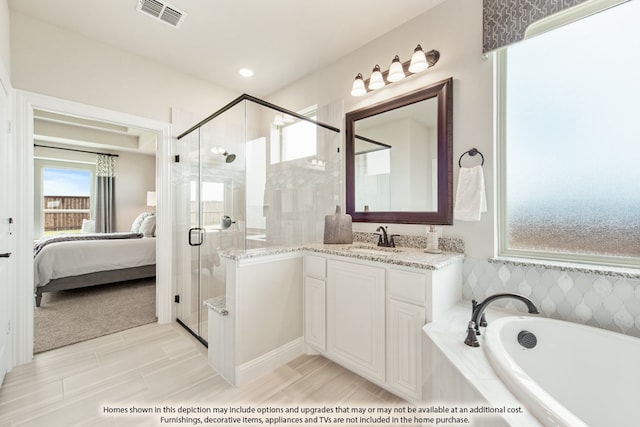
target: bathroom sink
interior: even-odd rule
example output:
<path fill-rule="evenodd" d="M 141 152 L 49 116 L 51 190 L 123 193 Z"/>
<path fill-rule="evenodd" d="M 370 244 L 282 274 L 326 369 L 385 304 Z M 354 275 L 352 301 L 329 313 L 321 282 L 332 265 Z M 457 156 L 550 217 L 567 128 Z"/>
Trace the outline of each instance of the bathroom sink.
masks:
<path fill-rule="evenodd" d="M 350 252 L 366 254 L 377 255 L 388 255 L 394 253 L 402 252 L 400 249 L 391 247 L 382 247 L 360 246 L 354 246 L 349 248 Z"/>

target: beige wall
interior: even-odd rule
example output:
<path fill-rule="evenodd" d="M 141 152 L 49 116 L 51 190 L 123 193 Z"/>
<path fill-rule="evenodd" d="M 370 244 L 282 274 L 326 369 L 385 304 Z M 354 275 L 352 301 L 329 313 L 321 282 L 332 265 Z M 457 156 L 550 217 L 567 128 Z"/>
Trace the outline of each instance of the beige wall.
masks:
<path fill-rule="evenodd" d="M 454 192 L 458 174 L 457 159 L 464 152 L 473 147 L 478 148 L 484 155 L 486 160 L 484 165 L 489 211 L 480 222 L 455 222 L 453 226 L 444 227 L 444 235 L 461 237 L 465 239 L 468 255 L 480 258 L 493 255 L 494 228 L 493 157 L 492 104 L 493 100 L 492 59 L 483 59 L 482 54 L 482 1 L 448 0 L 426 13 L 373 41 L 331 65 L 322 69 L 269 97 L 270 102 L 292 109 L 298 109 L 314 104 L 343 103 L 346 112 L 379 102 L 450 77 L 454 79 L 453 104 Z M 350 96 L 351 85 L 356 74 L 360 71 L 367 79 L 374 65 L 379 63 L 383 69 L 387 69 L 394 55 L 398 53 L 403 61 L 408 59 L 419 42 L 425 50 L 436 49 L 442 54 L 439 62 L 430 70 L 360 98 Z M 425 225 L 389 224 L 389 232 L 420 234 L 425 232 Z M 373 232 L 377 224 L 355 223 L 354 230 Z M 332 123 L 343 128 L 344 122 Z"/>
<path fill-rule="evenodd" d="M 126 152 L 119 152 L 116 169 L 116 231 L 129 231 L 134 220 L 140 212 L 151 211 L 155 211 L 155 208 L 149 207 L 146 204 L 147 191 L 155 191 L 156 187 L 156 170 L 155 165 L 156 157 Z"/>
<path fill-rule="evenodd" d="M 131 114 L 170 123 L 171 108 L 193 112 L 198 119 L 206 116 L 235 98 L 239 94 L 112 47 L 16 12 L 11 12 L 11 71 L 13 84 L 15 88 Z M 174 132 L 180 132 L 187 129 L 175 129 Z"/>
<path fill-rule="evenodd" d="M 10 13 L 8 7 L 7 0 L 0 0 L 0 73 L 9 76 L 10 66 Z"/>

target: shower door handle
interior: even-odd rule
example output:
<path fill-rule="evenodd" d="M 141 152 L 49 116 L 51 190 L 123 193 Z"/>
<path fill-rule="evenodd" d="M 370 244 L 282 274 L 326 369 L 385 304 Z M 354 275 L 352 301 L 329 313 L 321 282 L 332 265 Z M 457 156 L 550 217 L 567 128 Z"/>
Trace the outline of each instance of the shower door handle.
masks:
<path fill-rule="evenodd" d="M 188 237 L 189 245 L 192 246 L 201 246 L 204 240 L 204 228 L 195 227 L 190 229 L 189 228 Z M 194 234 L 197 238 L 197 240 L 194 240 Z"/>

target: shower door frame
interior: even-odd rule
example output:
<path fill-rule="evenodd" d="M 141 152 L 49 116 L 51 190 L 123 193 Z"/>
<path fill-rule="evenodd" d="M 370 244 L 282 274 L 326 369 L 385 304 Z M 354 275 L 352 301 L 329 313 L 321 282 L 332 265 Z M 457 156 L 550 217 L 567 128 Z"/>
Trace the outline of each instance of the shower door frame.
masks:
<path fill-rule="evenodd" d="M 265 101 L 246 94 L 243 94 L 217 111 L 182 133 L 176 138 L 179 141 L 198 130 L 198 152 L 202 154 L 202 135 L 200 131 L 202 127 L 217 117 L 230 110 L 235 106 L 244 101 L 250 101 L 256 104 L 310 123 L 340 134 L 340 129 L 330 125 L 314 120 L 307 116 L 283 108 Z M 203 305 L 203 301 L 201 301 L 201 289 L 202 279 L 200 275 L 202 268 L 201 246 L 206 240 L 206 234 L 201 215 L 201 211 L 202 203 L 201 199 L 202 173 L 202 164 L 200 156 L 198 159 L 198 176 L 197 195 L 196 199 L 197 205 L 196 213 L 197 219 L 193 225 L 189 220 L 189 226 L 188 237 L 191 242 L 192 233 L 195 232 L 205 236 L 198 240 L 198 245 L 191 245 L 198 247 L 198 260 L 197 269 L 198 273 L 197 284 L 198 301 L 202 307 L 198 312 L 198 326 L 201 321 L 200 315 Z M 177 318 L 176 320 L 201 342 L 208 347 L 208 342 L 200 335 L 200 325 L 196 333 L 184 322 Z M 225 198 L 229 184 L 223 181 L 225 188 Z M 246 230 L 244 230 L 244 246 L 246 249 Z M 248 143 L 245 129 L 244 144 Z M 245 108 L 245 121 L 244 125 L 246 126 L 246 105 Z M 189 177 L 192 178 L 192 172 L 189 170 Z M 191 168 L 191 162 L 187 166 Z M 188 277 L 193 277 L 190 273 Z M 194 286 L 191 282 L 189 286 Z M 218 236 L 222 239 L 222 235 Z"/>

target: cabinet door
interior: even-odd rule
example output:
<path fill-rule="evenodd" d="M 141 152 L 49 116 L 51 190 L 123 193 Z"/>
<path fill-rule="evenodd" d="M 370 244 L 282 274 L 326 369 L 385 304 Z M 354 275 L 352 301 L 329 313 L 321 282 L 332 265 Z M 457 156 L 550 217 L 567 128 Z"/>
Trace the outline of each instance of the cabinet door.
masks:
<path fill-rule="evenodd" d="M 388 315 L 387 332 L 388 351 L 387 378 L 388 384 L 400 394 L 415 400 L 420 400 L 422 383 L 422 357 L 421 338 L 422 328 L 425 322 L 425 311 L 423 307 L 391 299 L 388 302 L 387 311 Z"/>
<path fill-rule="evenodd" d="M 324 352 L 325 350 L 325 282 L 311 277 L 306 277 L 304 285 L 304 331 L 306 343 L 318 350 Z"/>
<path fill-rule="evenodd" d="M 385 373 L 385 269 L 351 263 L 330 260 L 328 266 L 327 297 L 327 351 L 330 357 L 346 367 L 371 378 L 384 381 Z"/>

